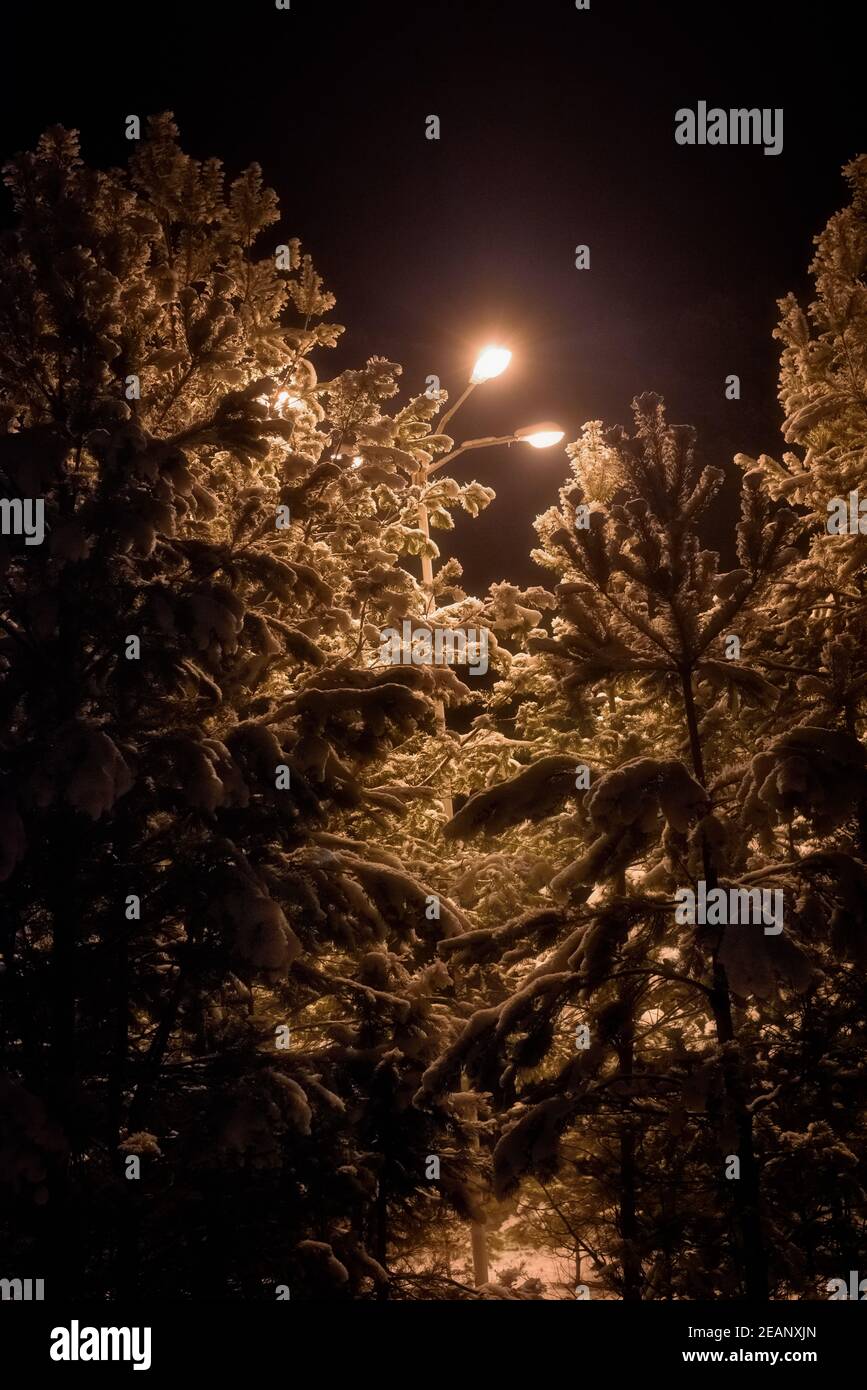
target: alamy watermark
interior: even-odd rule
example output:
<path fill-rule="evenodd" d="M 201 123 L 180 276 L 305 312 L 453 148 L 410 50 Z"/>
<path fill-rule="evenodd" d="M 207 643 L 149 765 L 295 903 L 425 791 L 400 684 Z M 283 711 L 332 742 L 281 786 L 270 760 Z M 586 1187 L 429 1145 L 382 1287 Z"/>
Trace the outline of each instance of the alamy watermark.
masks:
<path fill-rule="evenodd" d="M 150 1327 L 132 1327 L 80 1326 L 78 1319 L 73 1319 L 69 1327 L 59 1326 L 52 1329 L 49 1356 L 54 1361 L 131 1361 L 134 1371 L 150 1370 L 152 1331 Z"/>
<path fill-rule="evenodd" d="M 827 504 L 826 508 L 829 514 L 826 524 L 827 533 L 832 535 L 847 534 L 867 534 L 867 499 L 860 501 L 857 488 L 848 494 L 848 498 L 834 497 Z"/>
<path fill-rule="evenodd" d="M 44 499 L 17 499 L 0 498 L 0 535 L 24 535 L 26 545 L 41 545 L 45 534 L 44 519 Z"/>
<path fill-rule="evenodd" d="M 783 148 L 783 108 L 740 108 L 736 109 L 708 108 L 706 101 L 699 101 L 696 110 L 682 107 L 675 112 L 675 141 L 681 145 L 764 145 L 764 155 L 779 155 Z"/>
<path fill-rule="evenodd" d="M 697 892 L 690 888 L 678 889 L 675 894 L 675 919 L 678 924 L 719 925 L 763 924 L 765 935 L 776 936 L 783 930 L 783 891 L 757 888 L 713 888 L 708 893 L 706 882 L 700 879 L 697 884 Z"/>
<path fill-rule="evenodd" d="M 385 664 L 426 665 L 456 664 L 469 666 L 471 675 L 485 675 L 488 670 L 488 633 L 486 629 L 414 628 L 410 620 L 403 620 L 401 632 L 394 628 L 384 629 L 380 635 L 380 660 Z"/>
<path fill-rule="evenodd" d="M 851 1270 L 849 1274 L 848 1282 L 841 1278 L 834 1278 L 827 1282 L 826 1286 L 830 1301 L 850 1300 L 855 1301 L 867 1301 L 867 1278 L 860 1278 L 858 1271 Z"/>
<path fill-rule="evenodd" d="M 44 1291 L 45 1282 L 44 1278 L 1 1278 L 0 1283 L 0 1301 L 43 1301 L 45 1296 Z"/>

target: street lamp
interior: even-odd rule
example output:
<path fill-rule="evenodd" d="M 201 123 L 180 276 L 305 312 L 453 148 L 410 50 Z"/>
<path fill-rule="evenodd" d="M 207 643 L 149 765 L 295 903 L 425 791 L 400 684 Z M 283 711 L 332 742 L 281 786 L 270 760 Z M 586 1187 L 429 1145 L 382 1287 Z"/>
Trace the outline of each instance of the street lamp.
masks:
<path fill-rule="evenodd" d="M 553 421 L 525 427 L 508 436 L 488 437 L 465 441 L 437 462 L 421 468 L 415 478 L 422 490 L 431 475 L 466 451 L 477 448 L 503 445 L 510 446 L 515 442 L 527 443 L 536 450 L 551 447 L 564 439 L 564 432 Z M 489 345 L 482 349 L 475 361 L 467 387 L 438 424 L 439 431 L 443 432 L 445 427 L 476 386 L 501 374 L 508 366 L 512 356 L 510 349 L 495 345 Z M 430 557 L 422 553 L 422 581 L 431 605 L 433 602 L 433 569 Z M 430 539 L 428 507 L 421 496 L 418 506 L 418 527 L 426 540 Z M 445 731 L 445 720 L 442 702 L 437 701 L 438 726 Z M 451 797 L 446 797 L 446 809 L 450 819 L 452 814 Z"/>
<path fill-rule="evenodd" d="M 474 385 L 479 384 L 500 375 L 509 364 L 513 353 L 508 349 L 496 346 L 488 346 L 481 351 L 474 365 L 470 380 L 470 384 Z"/>
<path fill-rule="evenodd" d="M 447 424 L 477 386 L 500 375 L 508 366 L 512 356 L 511 351 L 501 346 L 489 345 L 482 349 L 475 361 L 469 381 L 463 393 L 438 423 L 439 430 L 444 431 Z"/>
<path fill-rule="evenodd" d="M 518 430 L 508 436 L 488 437 L 465 441 L 450 453 L 436 462 L 420 469 L 416 476 L 421 492 L 418 505 L 418 525 L 426 541 L 430 539 L 429 515 L 423 492 L 429 476 L 469 449 L 526 443 L 536 450 L 552 447 L 564 438 L 564 431 L 552 422 L 542 422 Z M 511 351 L 502 347 L 488 346 L 478 355 L 467 387 L 439 424 L 439 431 L 444 433 L 445 427 L 476 386 L 502 373 L 511 361 Z M 480 1286 L 488 1282 L 488 1261 L 485 1223 L 473 1220 L 471 1224 L 471 1243 L 475 1285 Z M 423 586 L 427 595 L 431 616 L 435 611 L 432 559 L 423 551 L 421 561 Z M 447 729 L 443 699 L 434 697 L 436 727 L 444 735 Z M 453 817 L 454 810 L 451 792 L 447 789 L 443 795 L 443 807 L 447 821 Z M 466 1074 L 462 1072 L 462 1090 L 469 1089 Z M 477 1113 L 473 1105 L 472 1118 Z"/>
<path fill-rule="evenodd" d="M 539 425 L 516 431 L 514 438 L 520 442 L 524 442 L 536 449 L 545 449 L 559 443 L 564 437 L 564 432 L 554 423 L 545 422 Z"/>
<path fill-rule="evenodd" d="M 536 449 L 548 448 L 560 442 L 564 437 L 564 432 L 554 422 L 542 422 L 541 424 L 525 427 L 508 436 L 488 437 L 465 441 L 450 453 L 425 470 L 426 477 L 457 457 L 462 453 L 470 449 L 500 445 L 509 446 L 516 442 L 526 443 Z"/>
<path fill-rule="evenodd" d="M 542 449 L 554 446 L 564 438 L 564 432 L 552 421 L 522 428 L 507 436 L 493 436 L 465 441 L 450 453 L 433 464 L 421 468 L 415 476 L 422 492 L 431 475 L 466 451 L 483 447 L 510 446 L 516 442 L 529 444 L 533 449 Z M 431 558 L 424 550 L 421 555 L 422 583 L 428 597 L 429 612 L 434 613 L 433 567 Z M 430 539 L 429 513 L 423 494 L 418 501 L 418 526 L 426 541 Z M 446 729 L 444 703 L 436 698 L 435 703 L 437 727 L 443 734 Z M 505 353 L 504 349 L 486 349 L 478 359 L 474 373 L 487 358 L 487 369 L 497 364 L 489 358 L 496 352 Z M 453 812 L 452 798 L 447 792 L 444 797 L 444 807 L 447 819 L 451 819 Z M 499 372 L 507 365 L 500 357 Z M 471 381 L 463 400 L 476 383 Z M 450 413 L 454 414 L 461 402 L 459 400 Z"/>

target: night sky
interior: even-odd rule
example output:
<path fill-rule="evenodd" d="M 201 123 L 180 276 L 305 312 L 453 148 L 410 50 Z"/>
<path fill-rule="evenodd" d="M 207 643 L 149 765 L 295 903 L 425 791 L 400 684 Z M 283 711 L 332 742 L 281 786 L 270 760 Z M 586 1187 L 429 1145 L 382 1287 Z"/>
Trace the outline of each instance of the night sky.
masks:
<path fill-rule="evenodd" d="M 497 339 L 515 351 L 509 372 L 479 390 L 454 423 L 458 438 L 504 433 L 545 418 L 558 420 L 572 440 L 588 418 L 628 424 L 630 399 L 644 389 L 663 393 L 672 419 L 696 424 L 704 459 L 725 466 L 736 451 L 780 453 L 775 300 L 789 289 L 806 294 L 811 239 L 846 198 L 839 167 L 867 146 L 864 88 L 865 20 L 857 5 L 788 3 L 666 4 L 597 0 L 583 13 L 569 0 L 330 4 L 298 0 L 284 13 L 269 0 L 248 0 L 241 5 L 31 6 L 29 15 L 7 18 L 1 128 L 3 156 L 33 144 L 44 127 L 55 122 L 81 129 L 86 159 L 103 165 L 125 162 L 124 117 L 172 109 L 190 154 L 222 157 L 231 176 L 258 160 L 285 213 L 274 243 L 299 235 L 337 299 L 336 317 L 349 328 L 337 351 L 318 359 L 322 377 L 376 353 L 402 363 L 413 393 L 435 372 L 454 395 L 461 391 L 478 346 Z M 567 466 L 560 448 L 543 453 L 517 447 L 473 454 L 455 464 L 456 476 L 496 487 L 499 498 L 479 521 L 462 523 L 444 545 L 458 550 L 470 589 L 501 578 L 544 581 L 529 559 L 533 517 L 553 502 Z M 784 107 L 784 149 L 776 158 L 755 147 L 681 147 L 674 142 L 675 110 L 704 100 L 712 107 Z M 723 382 L 730 372 L 741 377 L 742 400 L 726 401 Z M 591 270 L 574 269 L 574 247 L 590 245 Z M 442 139 L 425 139 L 427 115 L 440 116 Z"/>

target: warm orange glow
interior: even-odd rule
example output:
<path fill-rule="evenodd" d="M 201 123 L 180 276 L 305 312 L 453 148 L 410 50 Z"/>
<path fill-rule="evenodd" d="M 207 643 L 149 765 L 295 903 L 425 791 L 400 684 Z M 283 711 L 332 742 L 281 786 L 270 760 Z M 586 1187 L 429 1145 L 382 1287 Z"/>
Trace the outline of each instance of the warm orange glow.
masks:
<path fill-rule="evenodd" d="M 500 375 L 509 364 L 512 354 L 510 350 L 492 345 L 484 348 L 476 360 L 470 380 L 472 384 L 479 384 Z"/>
<path fill-rule="evenodd" d="M 515 438 L 521 442 L 527 442 L 532 448 L 541 449 L 551 447 L 563 440 L 565 432 L 554 424 L 546 422 L 540 425 L 528 427 L 515 432 Z"/>

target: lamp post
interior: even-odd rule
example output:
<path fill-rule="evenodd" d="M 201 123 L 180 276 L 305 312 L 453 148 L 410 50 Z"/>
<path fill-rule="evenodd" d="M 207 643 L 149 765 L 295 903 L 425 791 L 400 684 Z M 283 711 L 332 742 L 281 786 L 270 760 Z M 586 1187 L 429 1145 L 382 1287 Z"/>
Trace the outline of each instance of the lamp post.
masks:
<path fill-rule="evenodd" d="M 490 346 L 483 349 L 476 360 L 466 388 L 438 423 L 440 430 L 444 430 L 446 426 L 462 405 L 468 398 L 476 386 L 501 374 L 509 364 L 512 354 L 510 350 L 495 346 Z"/>
<path fill-rule="evenodd" d="M 465 441 L 435 463 L 419 469 L 415 477 L 422 493 L 431 475 L 469 450 L 499 446 L 511 447 L 514 443 L 524 443 L 537 450 L 551 447 L 563 440 L 564 432 L 554 422 L 543 422 L 517 430 L 510 435 L 484 437 Z M 501 373 L 508 364 L 512 354 L 506 349 L 490 347 L 483 350 L 475 365 L 467 387 L 439 424 L 441 431 L 477 385 Z M 430 611 L 435 613 L 433 587 L 433 567 L 430 555 L 423 553 L 421 558 L 422 568 L 422 582 L 429 599 Z M 429 513 L 423 494 L 418 502 L 418 526 L 426 540 L 430 540 Z M 445 728 L 442 701 L 437 701 L 439 722 Z M 452 816 L 451 797 L 447 796 L 448 819 Z"/>
<path fill-rule="evenodd" d="M 509 364 L 512 355 L 511 350 L 491 344 L 480 352 L 475 362 L 466 388 L 438 423 L 441 432 L 478 385 L 501 374 Z M 435 612 L 432 560 L 427 553 L 423 553 L 421 559 L 423 586 L 427 595 L 429 612 Z M 419 470 L 417 481 L 422 492 L 430 475 L 445 463 L 454 458 L 466 447 L 481 447 L 483 441 L 473 441 L 467 445 L 455 450 L 436 464 Z M 422 495 L 418 507 L 418 525 L 426 541 L 430 541 L 429 512 Z M 442 700 L 435 699 L 435 716 L 438 732 L 445 734 L 446 729 L 445 712 Z M 443 795 L 443 806 L 447 821 L 453 817 L 453 801 L 449 790 Z"/>
<path fill-rule="evenodd" d="M 564 433 L 556 424 L 545 422 L 538 425 L 526 427 L 510 435 L 485 437 L 466 441 L 435 463 L 419 470 L 416 477 L 421 493 L 418 506 L 418 526 L 426 541 L 430 539 L 429 513 L 423 493 L 430 476 L 465 452 L 474 449 L 524 443 L 535 449 L 551 447 L 563 439 Z M 491 346 L 484 349 L 477 359 L 465 390 L 438 424 L 442 431 L 477 385 L 500 374 L 511 360 L 511 351 L 500 347 Z M 478 1288 L 488 1282 L 488 1259 L 485 1221 L 471 1220 L 471 1242 L 474 1282 Z M 428 613 L 431 617 L 436 611 L 433 583 L 434 575 L 431 557 L 423 551 L 421 559 L 422 583 L 428 598 Z M 445 708 L 442 699 L 434 698 L 437 732 L 446 734 Z M 446 819 L 450 820 L 455 812 L 451 792 L 447 788 L 442 798 Z M 467 1076 L 462 1072 L 462 1090 L 468 1090 Z M 478 1137 L 474 1145 L 478 1149 Z"/>
<path fill-rule="evenodd" d="M 524 443 L 535 449 L 551 447 L 563 439 L 564 433 L 554 422 L 545 422 L 523 428 L 510 435 L 485 437 L 466 441 L 435 463 L 419 470 L 417 480 L 422 491 L 431 475 L 463 453 L 473 449 Z M 428 596 L 428 615 L 435 613 L 432 559 L 423 551 L 421 558 L 423 586 Z M 425 539 L 430 540 L 429 513 L 423 495 L 418 503 L 418 525 Z M 486 376 L 481 376 L 475 381 L 475 373 L 463 394 L 441 423 L 440 428 L 455 414 L 460 405 L 480 381 L 489 379 L 493 372 Z M 438 731 L 443 734 L 446 730 L 445 712 L 442 700 L 435 698 L 435 715 Z M 447 820 L 452 818 L 454 811 L 450 790 L 443 793 L 443 805 Z M 479 364 L 490 354 L 501 353 L 506 354 L 506 361 L 498 370 L 503 370 L 511 355 L 504 349 L 488 348 L 479 357 Z"/>

